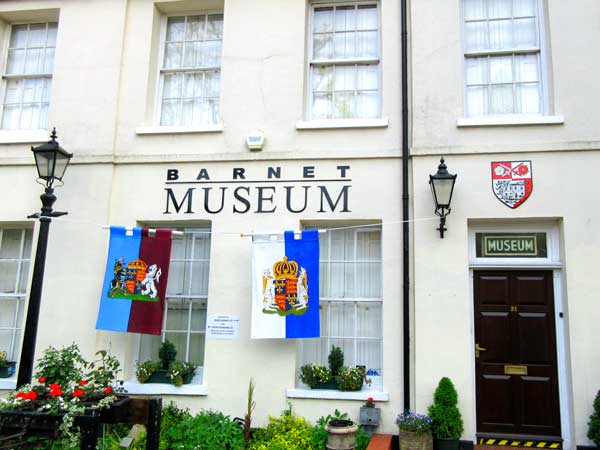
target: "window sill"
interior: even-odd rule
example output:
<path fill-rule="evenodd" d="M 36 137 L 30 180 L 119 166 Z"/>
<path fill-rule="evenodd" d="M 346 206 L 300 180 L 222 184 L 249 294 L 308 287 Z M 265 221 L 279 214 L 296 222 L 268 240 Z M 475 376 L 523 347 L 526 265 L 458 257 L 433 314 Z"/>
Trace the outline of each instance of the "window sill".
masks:
<path fill-rule="evenodd" d="M 30 129 L 8 130 L 0 130 L 0 144 L 8 144 L 15 143 L 13 144 L 28 143 L 42 143 L 50 140 L 49 133 L 46 129 Z"/>
<path fill-rule="evenodd" d="M 222 123 L 214 125 L 198 126 L 159 126 L 137 127 L 135 131 L 137 135 L 149 135 L 172 134 L 182 134 L 205 133 L 216 133 L 224 131 Z"/>
<path fill-rule="evenodd" d="M 389 401 L 389 393 L 384 391 L 363 390 L 359 391 L 344 391 L 320 389 L 309 389 L 294 388 L 285 390 L 288 398 L 328 399 L 341 400 L 356 400 L 365 401 L 370 397 L 377 401 Z"/>
<path fill-rule="evenodd" d="M 0 379 L 0 390 L 12 390 L 16 389 L 16 376 L 15 376 L 8 378 Z"/>
<path fill-rule="evenodd" d="M 189 384 L 178 387 L 170 384 L 154 383 L 146 383 L 126 382 L 122 385 L 126 390 L 128 394 L 160 395 L 189 395 L 204 396 L 208 395 L 208 386 L 204 384 Z"/>
<path fill-rule="evenodd" d="M 296 121 L 296 130 L 330 129 L 362 128 L 386 128 L 389 124 L 389 119 L 386 117 L 383 118 L 375 119 L 324 119 L 318 120 Z"/>
<path fill-rule="evenodd" d="M 546 116 L 513 115 L 508 115 L 506 116 L 480 117 L 472 118 L 467 118 L 465 117 L 457 119 L 457 127 L 475 127 L 498 126 L 514 126 L 537 125 L 559 125 L 564 124 L 564 118 L 562 115 Z"/>

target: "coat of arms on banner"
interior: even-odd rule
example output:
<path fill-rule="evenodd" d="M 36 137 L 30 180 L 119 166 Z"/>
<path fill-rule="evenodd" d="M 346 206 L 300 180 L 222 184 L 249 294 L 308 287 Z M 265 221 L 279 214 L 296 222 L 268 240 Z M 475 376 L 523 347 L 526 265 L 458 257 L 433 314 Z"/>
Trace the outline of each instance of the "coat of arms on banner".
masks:
<path fill-rule="evenodd" d="M 137 259 L 127 264 L 121 256 L 115 262 L 113 270 L 114 277 L 110 283 L 108 297 L 113 298 L 121 298 L 133 300 L 150 301 L 154 302 L 160 300 L 157 297 L 158 290 L 157 285 L 160 281 L 160 277 L 162 273 L 161 268 L 156 264 L 149 265 L 144 261 Z"/>
<path fill-rule="evenodd" d="M 307 273 L 304 267 L 299 267 L 297 262 L 288 260 L 287 256 L 284 256 L 283 260 L 277 262 L 273 265 L 272 272 L 270 268 L 263 270 L 262 281 L 263 279 L 263 313 L 272 314 L 276 313 L 282 316 L 286 316 L 290 314 L 298 315 L 302 315 L 308 310 L 308 278 Z"/>
<path fill-rule="evenodd" d="M 531 194 L 533 185 L 532 180 L 532 165 L 531 161 L 506 161 L 504 162 L 492 162 L 492 185 L 495 196 L 503 203 L 511 208 L 516 208 L 525 202 Z"/>

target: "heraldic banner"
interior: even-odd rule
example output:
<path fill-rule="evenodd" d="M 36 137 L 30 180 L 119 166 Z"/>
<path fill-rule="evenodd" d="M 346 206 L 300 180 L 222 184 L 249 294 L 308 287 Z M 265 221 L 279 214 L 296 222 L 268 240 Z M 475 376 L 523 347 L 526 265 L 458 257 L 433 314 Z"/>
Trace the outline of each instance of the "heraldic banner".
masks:
<path fill-rule="evenodd" d="M 320 336 L 319 304 L 319 239 L 317 230 L 307 230 L 302 232 L 301 239 L 295 239 L 293 231 L 286 231 L 282 240 L 279 235 L 275 241 L 269 236 L 253 236 L 253 294 L 251 335 L 252 339 L 271 338 L 312 338 Z"/>
<path fill-rule="evenodd" d="M 110 226 L 110 243 L 97 323 L 96 328 L 102 330 L 160 335 L 163 317 L 170 258 L 172 238 L 170 230 L 157 230 L 154 236 L 149 235 L 149 228 L 134 228 L 128 231 L 123 227 Z"/>

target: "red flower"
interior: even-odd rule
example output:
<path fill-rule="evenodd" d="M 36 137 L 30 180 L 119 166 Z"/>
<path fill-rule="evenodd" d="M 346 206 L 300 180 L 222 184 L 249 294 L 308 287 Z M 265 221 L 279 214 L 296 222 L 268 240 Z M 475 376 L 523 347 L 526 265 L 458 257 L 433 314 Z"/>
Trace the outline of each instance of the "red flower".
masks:
<path fill-rule="evenodd" d="M 20 399 L 27 399 L 27 394 L 23 392 L 20 392 L 16 394 L 15 398 Z"/>
<path fill-rule="evenodd" d="M 79 381 L 78 385 L 80 386 L 84 386 L 88 384 L 88 381 L 86 380 L 83 380 Z"/>
<path fill-rule="evenodd" d="M 108 395 L 112 393 L 112 388 L 109 386 L 104 389 L 104 393 Z"/>
<path fill-rule="evenodd" d="M 46 378 L 42 376 L 43 377 L 39 377 L 38 380 L 39 383 L 44 383 L 46 382 Z"/>
<path fill-rule="evenodd" d="M 370 397 L 366 400 L 369 402 L 373 402 L 375 400 L 371 397 Z"/>
<path fill-rule="evenodd" d="M 56 397 L 64 394 L 59 384 L 51 384 L 50 387 L 50 394 L 52 397 Z"/>
<path fill-rule="evenodd" d="M 81 389 L 75 389 L 73 392 L 73 397 L 79 397 L 84 395 L 85 393 L 85 391 Z"/>
<path fill-rule="evenodd" d="M 25 398 L 26 398 L 33 401 L 34 400 L 36 400 L 38 396 L 36 392 L 32 390 L 33 391 L 31 391 L 27 393 Z"/>

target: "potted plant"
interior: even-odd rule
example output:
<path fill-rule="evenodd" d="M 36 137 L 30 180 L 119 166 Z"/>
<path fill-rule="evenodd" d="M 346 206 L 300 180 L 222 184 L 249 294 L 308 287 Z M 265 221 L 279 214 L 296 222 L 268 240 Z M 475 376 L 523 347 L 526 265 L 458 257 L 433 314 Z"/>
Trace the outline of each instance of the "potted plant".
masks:
<path fill-rule="evenodd" d="M 301 381 L 312 389 L 338 389 L 338 384 L 333 378 L 329 369 L 323 366 L 315 364 L 305 364 L 300 369 L 300 377 Z"/>
<path fill-rule="evenodd" d="M 7 360 L 7 354 L 3 350 L 0 354 L 0 378 L 7 378 L 13 375 L 15 371 L 16 362 Z"/>
<path fill-rule="evenodd" d="M 596 444 L 597 447 L 600 447 L 600 390 L 598 392 L 593 403 L 593 408 L 594 412 L 590 417 L 589 423 L 589 427 L 587 437 Z"/>
<path fill-rule="evenodd" d="M 458 394 L 451 380 L 444 376 L 440 381 L 434 393 L 434 403 L 429 407 L 428 411 L 432 421 L 432 430 L 434 438 L 434 445 L 437 450 L 458 450 L 459 446 L 459 440 L 463 431 L 463 421 L 459 410 L 457 406 L 458 400 Z"/>
<path fill-rule="evenodd" d="M 136 377 L 140 383 L 169 383 L 178 386 L 190 383 L 197 367 L 196 365 L 190 362 L 184 362 L 175 360 L 177 352 L 173 343 L 166 339 L 161 345 L 159 352 L 159 361 L 148 360 L 137 364 Z"/>
<path fill-rule="evenodd" d="M 380 421 L 381 413 L 381 409 L 376 407 L 373 397 L 369 397 L 364 405 L 360 408 L 359 415 L 359 420 L 361 425 L 370 426 L 375 427 L 379 425 Z"/>
<path fill-rule="evenodd" d="M 414 413 L 408 410 L 398 416 L 396 420 L 399 430 L 399 444 L 400 450 L 432 450 L 433 446 L 433 440 L 431 430 L 432 421 L 428 415 Z"/>
<path fill-rule="evenodd" d="M 344 391 L 358 391 L 362 389 L 363 383 L 365 378 L 365 374 L 364 370 L 360 368 L 356 368 L 344 367 L 340 372 L 337 378 L 339 386 L 339 390 Z"/>

